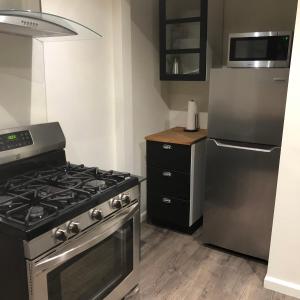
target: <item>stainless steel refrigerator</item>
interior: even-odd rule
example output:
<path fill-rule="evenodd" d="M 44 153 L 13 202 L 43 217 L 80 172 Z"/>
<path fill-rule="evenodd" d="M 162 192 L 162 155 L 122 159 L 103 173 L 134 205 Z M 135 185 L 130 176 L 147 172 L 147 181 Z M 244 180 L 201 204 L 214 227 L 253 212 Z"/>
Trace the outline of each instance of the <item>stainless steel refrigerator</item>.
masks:
<path fill-rule="evenodd" d="M 206 194 L 204 206 L 204 242 L 266 260 L 268 259 L 270 243 L 278 173 L 287 90 L 289 69 L 236 69 L 224 68 L 211 70 L 209 110 L 206 177 Z"/>

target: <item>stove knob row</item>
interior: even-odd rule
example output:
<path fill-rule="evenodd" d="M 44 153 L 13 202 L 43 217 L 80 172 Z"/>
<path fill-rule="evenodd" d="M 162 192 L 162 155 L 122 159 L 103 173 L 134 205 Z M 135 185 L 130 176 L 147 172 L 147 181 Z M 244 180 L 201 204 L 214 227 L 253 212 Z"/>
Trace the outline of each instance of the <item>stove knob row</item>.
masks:
<path fill-rule="evenodd" d="M 129 196 L 125 194 L 122 194 L 121 197 L 121 199 L 123 206 L 128 205 L 131 203 L 131 200 Z"/>
<path fill-rule="evenodd" d="M 93 209 L 92 211 L 91 209 L 90 216 L 93 220 L 101 221 L 103 219 L 103 215 L 101 210 L 97 209 Z"/>
<path fill-rule="evenodd" d="M 116 198 L 111 201 L 111 207 L 114 209 L 120 209 L 124 206 L 129 205 L 131 202 L 131 200 L 129 196 L 125 194 L 122 194 L 120 195 Z"/>
<path fill-rule="evenodd" d="M 121 209 L 122 207 L 122 201 L 119 199 L 113 199 L 111 202 L 111 207 L 114 209 Z"/>
<path fill-rule="evenodd" d="M 80 231 L 79 223 L 75 222 L 70 222 L 67 227 L 68 234 L 69 233 L 74 234 L 78 234 Z"/>
<path fill-rule="evenodd" d="M 67 240 L 67 232 L 64 230 L 59 228 L 55 231 L 54 235 L 56 240 L 63 242 Z"/>

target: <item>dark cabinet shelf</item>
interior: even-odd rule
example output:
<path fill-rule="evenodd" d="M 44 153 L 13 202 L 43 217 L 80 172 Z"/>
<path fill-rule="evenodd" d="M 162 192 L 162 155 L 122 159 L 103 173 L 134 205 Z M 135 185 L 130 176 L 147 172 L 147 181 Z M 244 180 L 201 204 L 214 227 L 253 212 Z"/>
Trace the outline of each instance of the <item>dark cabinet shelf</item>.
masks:
<path fill-rule="evenodd" d="M 202 79 L 199 79 L 199 74 L 181 74 L 177 75 L 171 74 L 165 74 L 162 80 L 167 81 L 198 81 Z M 204 78 L 203 80 L 205 80 Z"/>
<path fill-rule="evenodd" d="M 205 81 L 207 72 L 207 28 L 208 6 L 208 0 L 189 0 L 185 1 L 179 0 L 160 0 L 160 80 L 177 80 L 200 81 Z"/>
<path fill-rule="evenodd" d="M 166 54 L 184 54 L 195 53 L 199 53 L 201 52 L 200 48 L 194 48 L 190 49 L 178 49 L 170 50 L 166 50 Z"/>
<path fill-rule="evenodd" d="M 197 22 L 201 22 L 201 17 L 191 17 L 189 18 L 185 18 L 171 19 L 167 19 L 165 23 L 168 24 L 177 24 L 184 23 Z"/>

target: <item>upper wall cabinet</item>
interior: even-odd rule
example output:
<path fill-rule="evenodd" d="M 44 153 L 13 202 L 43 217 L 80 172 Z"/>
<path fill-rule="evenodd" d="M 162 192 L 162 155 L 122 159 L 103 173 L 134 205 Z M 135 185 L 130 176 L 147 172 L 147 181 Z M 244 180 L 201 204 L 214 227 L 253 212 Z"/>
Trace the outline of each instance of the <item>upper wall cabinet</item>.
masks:
<path fill-rule="evenodd" d="M 211 64 L 218 64 L 217 61 L 221 61 L 222 53 L 222 39 L 223 31 L 222 27 L 223 21 L 223 0 L 160 0 L 160 76 L 161 80 L 176 80 L 199 81 L 205 81 Z M 209 22 L 214 19 L 213 23 Z"/>

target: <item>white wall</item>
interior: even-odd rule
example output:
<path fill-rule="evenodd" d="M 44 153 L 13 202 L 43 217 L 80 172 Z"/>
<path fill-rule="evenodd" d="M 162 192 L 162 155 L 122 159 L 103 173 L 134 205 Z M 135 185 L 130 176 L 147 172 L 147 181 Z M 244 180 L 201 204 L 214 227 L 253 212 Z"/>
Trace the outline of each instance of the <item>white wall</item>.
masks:
<path fill-rule="evenodd" d="M 140 0 L 131 0 L 132 50 L 132 89 L 133 109 L 134 149 L 134 156 L 133 171 L 137 174 L 146 176 L 146 144 L 144 137 L 150 134 L 164 130 L 169 127 L 169 110 L 164 98 L 162 84 L 159 79 L 159 47 L 158 0 L 152 0 L 142 1 Z M 145 210 L 146 203 L 145 186 L 142 195 L 142 210 Z"/>
<path fill-rule="evenodd" d="M 11 9 L 22 10 L 26 10 L 39 11 L 40 9 L 40 1 L 34 0 L 1 0 L 0 3 L 0 9 L 3 10 Z"/>
<path fill-rule="evenodd" d="M 0 34 L 1 51 L 0 60 L 0 129 L 8 128 L 31 124 L 41 123 L 46 121 L 46 105 L 44 71 L 43 46 L 40 42 L 27 38 L 9 35 Z"/>
<path fill-rule="evenodd" d="M 298 54 L 300 51 L 300 11 L 298 8 L 294 45 L 289 84 L 283 139 L 281 158 L 275 209 L 271 246 L 268 271 L 265 281 L 265 287 L 300 298 L 300 240 L 299 236 L 300 228 L 300 203 L 299 199 L 300 191 L 300 172 L 299 168 L 300 146 L 300 117 L 299 119 L 300 105 L 299 99 L 300 91 L 299 81 L 300 71 L 300 58 Z"/>
<path fill-rule="evenodd" d="M 26 38 L 12 35 L 0 34 L 1 51 L 0 60 L 0 129 L 8 128 L 31 124 L 46 122 L 47 118 L 46 113 L 46 107 L 45 84 L 44 71 L 43 44 L 30 38 Z M 27 7 L 31 2 L 27 0 L 0 0 L 0 9 Z M 39 5 L 36 1 L 32 8 L 39 9 Z"/>
<path fill-rule="evenodd" d="M 92 0 L 88 1 L 76 0 L 42 0 L 42 11 L 64 16 L 86 25 L 103 35 L 102 39 L 89 41 L 61 42 L 51 42 L 45 44 L 45 60 L 48 121 L 59 121 L 65 133 L 67 141 L 67 159 L 75 163 L 84 163 L 88 165 L 96 165 L 104 169 L 112 169 L 116 167 L 115 158 L 115 121 L 114 117 L 115 109 L 114 87 L 113 34 L 112 11 L 112 0 Z"/>
<path fill-rule="evenodd" d="M 130 0 L 113 0 L 113 21 L 114 41 L 113 45 L 114 59 L 114 80 L 115 102 L 115 123 L 116 145 L 116 166 L 118 170 L 133 172 L 134 155 L 133 128 L 133 114 L 132 83 L 132 47 L 131 43 L 132 39 L 131 24 L 131 11 Z"/>
<path fill-rule="evenodd" d="M 187 123 L 187 111 L 179 111 L 171 110 L 169 113 L 169 126 L 170 128 L 177 127 L 186 127 Z M 208 113 L 206 112 L 200 112 L 199 115 L 199 125 L 201 129 L 207 129 L 208 127 Z"/>

